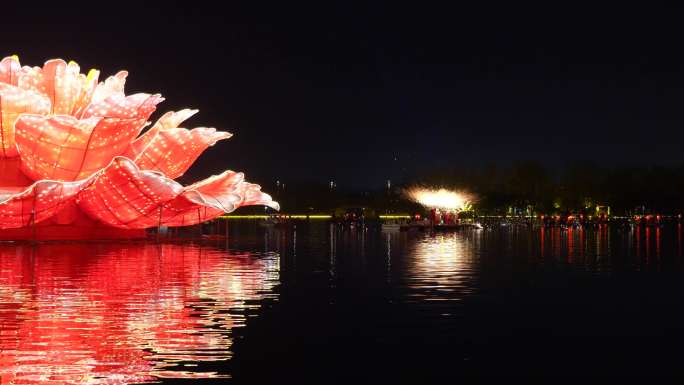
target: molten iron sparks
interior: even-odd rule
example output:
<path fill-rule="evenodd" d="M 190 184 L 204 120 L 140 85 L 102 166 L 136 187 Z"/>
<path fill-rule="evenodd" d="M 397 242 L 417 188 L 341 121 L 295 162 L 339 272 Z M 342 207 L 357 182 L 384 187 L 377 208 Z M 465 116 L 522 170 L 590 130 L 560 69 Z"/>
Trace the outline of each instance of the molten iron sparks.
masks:
<path fill-rule="evenodd" d="M 470 205 L 474 200 L 474 198 L 471 194 L 459 191 L 453 191 L 442 188 L 438 189 L 433 189 L 421 187 L 415 187 L 407 190 L 408 197 L 414 201 L 428 208 L 436 208 L 448 210 L 460 211 L 467 210 Z"/>

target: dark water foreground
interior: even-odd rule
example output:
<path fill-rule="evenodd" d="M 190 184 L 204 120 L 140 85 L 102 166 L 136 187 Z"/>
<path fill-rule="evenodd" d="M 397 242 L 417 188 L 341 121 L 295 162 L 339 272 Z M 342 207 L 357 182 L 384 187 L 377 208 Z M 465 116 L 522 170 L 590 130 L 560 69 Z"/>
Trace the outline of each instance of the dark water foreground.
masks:
<path fill-rule="evenodd" d="M 681 376 L 684 345 L 684 263 L 681 226 L 660 229 L 536 230 L 518 229 L 466 231 L 444 235 L 342 231 L 321 223 L 285 230 L 264 229 L 252 223 L 231 224 L 229 240 L 190 244 L 118 243 L 91 244 L 0 245 L 0 383 L 113 384 L 156 382 L 173 383 L 320 383 L 453 383 L 462 379 L 500 380 L 492 377 L 546 377 L 556 380 L 582 376 L 638 377 Z"/>

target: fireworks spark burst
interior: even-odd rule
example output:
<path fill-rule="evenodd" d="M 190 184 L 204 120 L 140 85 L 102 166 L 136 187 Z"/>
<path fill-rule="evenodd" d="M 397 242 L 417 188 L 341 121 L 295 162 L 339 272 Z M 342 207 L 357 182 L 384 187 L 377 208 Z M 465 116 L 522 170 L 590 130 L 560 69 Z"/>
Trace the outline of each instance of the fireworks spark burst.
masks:
<path fill-rule="evenodd" d="M 407 196 L 414 201 L 428 208 L 434 208 L 457 211 L 464 211 L 469 209 L 475 198 L 472 194 L 461 191 L 448 190 L 443 188 L 438 189 L 421 187 L 413 187 L 406 191 Z"/>

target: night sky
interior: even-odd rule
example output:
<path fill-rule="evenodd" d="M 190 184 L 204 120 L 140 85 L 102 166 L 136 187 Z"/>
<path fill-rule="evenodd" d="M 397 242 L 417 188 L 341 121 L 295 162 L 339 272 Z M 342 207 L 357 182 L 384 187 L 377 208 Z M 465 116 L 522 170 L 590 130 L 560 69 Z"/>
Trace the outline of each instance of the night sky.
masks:
<path fill-rule="evenodd" d="M 47 7 L 20 8 L 3 3 L 0 37 L 2 55 L 18 54 L 22 64 L 41 65 L 47 59 L 58 57 L 78 62 L 84 72 L 93 67 L 102 70 L 101 79 L 123 68 L 130 72 L 126 92 L 161 92 L 166 98 L 152 119 L 169 110 L 191 107 L 201 110 L 187 126 L 213 126 L 236 134 L 207 151 L 185 177 L 189 182 L 229 168 L 246 172 L 249 179 L 268 186 L 276 180 L 323 182 L 334 179 L 339 185 L 357 189 L 377 188 L 388 178 L 395 180 L 440 168 L 476 167 L 490 162 L 503 166 L 519 160 L 540 160 L 555 169 L 575 160 L 591 160 L 604 165 L 639 164 L 679 164 L 683 161 L 684 125 L 684 34 L 679 11 L 568 9 L 501 9 L 490 3 L 479 9 L 412 2 L 410 7 L 398 8 L 398 2 L 359 6 L 342 3 L 322 6 L 258 3 L 248 7 L 229 2 L 224 10 L 214 2 L 187 1 L 178 5 L 168 2 L 152 5 L 108 1 L 109 10 L 94 2 L 62 10 L 63 2 Z"/>

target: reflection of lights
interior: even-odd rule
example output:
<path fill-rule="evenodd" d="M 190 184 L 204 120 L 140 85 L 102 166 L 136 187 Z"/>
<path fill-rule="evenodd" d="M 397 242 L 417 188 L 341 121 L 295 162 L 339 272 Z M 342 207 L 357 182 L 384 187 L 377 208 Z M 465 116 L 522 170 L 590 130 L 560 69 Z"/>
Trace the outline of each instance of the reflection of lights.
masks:
<path fill-rule="evenodd" d="M 418 244 L 418 254 L 420 263 L 426 268 L 437 268 L 441 271 L 450 271 L 457 270 L 463 263 L 459 250 L 457 239 L 453 236 L 447 236 L 440 234 L 433 238 L 429 238 Z"/>
<path fill-rule="evenodd" d="M 415 248 L 409 255 L 415 256 L 411 275 L 417 279 L 410 285 L 416 289 L 438 289 L 451 291 L 458 295 L 469 294 L 471 290 L 469 283 L 474 270 L 473 258 L 477 247 L 473 242 L 477 242 L 482 233 L 458 234 L 438 234 L 433 237 L 426 237 L 415 244 Z"/>
<path fill-rule="evenodd" d="M 447 189 L 432 189 L 416 187 L 406 191 L 409 198 L 422 205 L 429 208 L 437 208 L 460 211 L 466 210 L 474 199 L 472 195 L 464 192 L 445 190 Z"/>
<path fill-rule="evenodd" d="M 58 383 L 121 384 L 156 381 L 160 378 L 216 378 L 222 375 L 187 365 L 192 363 L 230 359 L 232 340 L 230 330 L 244 324 L 245 315 L 233 310 L 259 307 L 254 302 L 267 296 L 278 279 L 278 256 L 271 253 L 258 258 L 248 255 L 233 256 L 224 251 L 174 245 L 112 245 L 98 246 L 96 251 L 85 245 L 50 245 L 37 247 L 34 256 L 28 259 L 32 249 L 19 246 L 0 247 L 0 376 L 3 380 L 24 383 L 43 383 L 53 381 Z"/>

